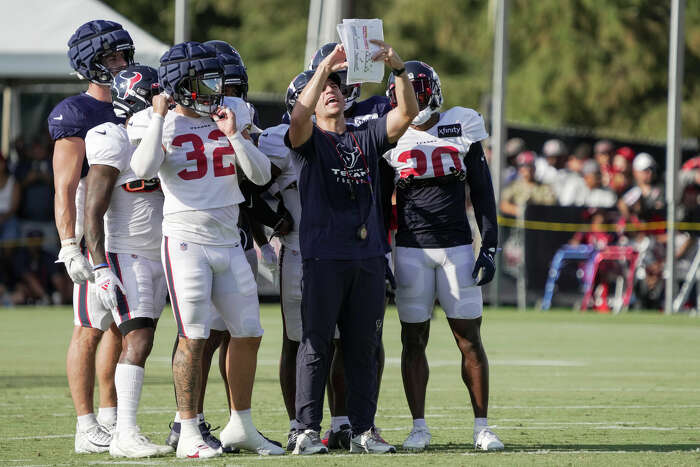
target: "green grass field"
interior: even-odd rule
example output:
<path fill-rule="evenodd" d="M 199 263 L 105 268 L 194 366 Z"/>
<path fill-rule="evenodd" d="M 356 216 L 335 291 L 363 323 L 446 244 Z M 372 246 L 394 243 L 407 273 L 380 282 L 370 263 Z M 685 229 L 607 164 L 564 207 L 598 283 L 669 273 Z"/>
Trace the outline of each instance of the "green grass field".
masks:
<path fill-rule="evenodd" d="M 490 422 L 507 447 L 503 453 L 475 453 L 471 445 L 473 418 L 466 391 L 459 375 L 459 354 L 441 312 L 433 322 L 429 354 L 431 372 L 425 416 L 434 436 L 430 451 L 418 454 L 401 451 L 394 455 L 357 458 L 345 453 L 307 458 L 286 455 L 281 458 L 264 458 L 252 455 L 228 456 L 196 465 L 296 465 L 303 464 L 348 465 L 364 462 L 381 465 L 700 465 L 700 319 L 686 316 L 667 317 L 653 312 L 608 316 L 561 311 L 520 313 L 506 310 L 486 310 L 483 333 L 491 368 Z M 72 326 L 72 312 L 68 308 L 0 310 L 0 465 L 184 465 L 193 463 L 170 458 L 115 462 L 107 455 L 77 455 L 72 452 L 75 418 L 65 376 L 65 354 Z M 259 356 L 253 408 L 254 420 L 263 433 L 282 442 L 288 427 L 277 376 L 281 321 L 278 305 L 264 305 L 262 315 L 265 334 Z M 170 353 L 175 327 L 170 310 L 165 310 L 156 337 L 156 343 L 147 367 L 139 422 L 143 431 L 162 443 L 175 410 L 170 368 Z M 384 337 L 387 359 L 376 421 L 386 439 L 399 447 L 412 426 L 400 379 L 400 328 L 395 309 L 388 309 Z M 217 370 L 212 370 L 206 405 L 207 419 L 216 426 L 227 422 L 225 395 Z"/>

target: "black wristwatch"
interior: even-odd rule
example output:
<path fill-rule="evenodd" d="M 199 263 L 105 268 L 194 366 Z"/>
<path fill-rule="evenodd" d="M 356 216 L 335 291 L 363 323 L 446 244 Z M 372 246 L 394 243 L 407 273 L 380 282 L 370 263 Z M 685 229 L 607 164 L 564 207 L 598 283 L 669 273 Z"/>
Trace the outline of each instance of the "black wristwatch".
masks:
<path fill-rule="evenodd" d="M 397 77 L 404 73 L 406 70 L 406 68 L 404 67 L 400 69 L 393 69 L 392 67 L 393 74 Z"/>

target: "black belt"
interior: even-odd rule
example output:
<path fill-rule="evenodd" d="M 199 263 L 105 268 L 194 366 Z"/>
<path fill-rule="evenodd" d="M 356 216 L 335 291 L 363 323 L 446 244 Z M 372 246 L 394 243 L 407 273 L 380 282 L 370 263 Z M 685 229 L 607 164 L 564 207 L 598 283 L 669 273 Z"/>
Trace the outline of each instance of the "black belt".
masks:
<path fill-rule="evenodd" d="M 160 182 L 158 178 L 151 178 L 153 179 L 145 180 L 142 179 L 138 180 L 134 180 L 121 185 L 124 190 L 128 192 L 152 192 L 158 190 L 160 187 Z"/>
<path fill-rule="evenodd" d="M 420 188 L 418 187 L 438 186 L 447 185 L 455 183 L 463 183 L 466 179 L 466 172 L 463 170 L 458 170 L 451 166 L 451 174 L 443 176 L 421 179 L 415 178 L 414 174 L 404 178 L 400 178 L 396 183 L 397 189 Z"/>

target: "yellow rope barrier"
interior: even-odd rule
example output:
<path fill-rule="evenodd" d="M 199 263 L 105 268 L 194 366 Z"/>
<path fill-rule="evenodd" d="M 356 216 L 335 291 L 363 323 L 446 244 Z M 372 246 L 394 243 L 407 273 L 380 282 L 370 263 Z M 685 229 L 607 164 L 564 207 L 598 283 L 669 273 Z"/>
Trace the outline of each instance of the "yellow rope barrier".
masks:
<path fill-rule="evenodd" d="M 505 217 L 498 215 L 498 221 L 499 225 L 504 227 L 523 228 L 527 230 L 549 231 L 562 232 L 592 232 L 592 223 L 573 223 L 527 220 L 519 222 L 517 218 Z M 630 223 L 624 224 L 624 231 L 635 231 L 665 230 L 667 226 L 667 221 L 655 221 L 653 222 Z M 676 222 L 676 229 L 683 231 L 700 231 L 700 222 Z M 621 226 L 617 224 L 604 223 L 606 224 L 596 224 L 596 231 L 607 232 L 616 232 Z"/>

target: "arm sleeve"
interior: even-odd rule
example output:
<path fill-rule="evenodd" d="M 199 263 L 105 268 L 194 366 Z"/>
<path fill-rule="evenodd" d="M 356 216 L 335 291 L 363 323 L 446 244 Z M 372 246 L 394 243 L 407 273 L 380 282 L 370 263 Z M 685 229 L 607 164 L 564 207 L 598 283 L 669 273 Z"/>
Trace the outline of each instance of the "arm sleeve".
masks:
<path fill-rule="evenodd" d="M 275 229 L 279 221 L 283 220 L 283 216 L 272 209 L 267 202 L 262 199 L 258 193 L 251 192 L 246 198 L 249 198 L 249 204 L 246 206 L 240 205 L 240 207 L 246 211 L 251 219 L 259 223 Z"/>
<path fill-rule="evenodd" d="M 270 181 L 271 177 L 270 161 L 252 142 L 246 139 L 238 131 L 234 135 L 228 138 L 235 152 L 237 161 L 242 169 L 247 178 L 257 185 L 263 185 Z"/>
<path fill-rule="evenodd" d="M 164 120 L 162 116 L 154 114 L 148 127 L 139 145 L 134 152 L 132 156 L 130 165 L 136 176 L 143 179 L 150 179 L 156 177 L 158 171 L 164 160 L 165 156 L 162 146 L 162 142 L 163 124 Z"/>
<path fill-rule="evenodd" d="M 470 189 L 470 193 L 477 223 L 482 239 L 482 246 L 487 248 L 496 247 L 498 243 L 498 232 L 497 215 L 494 194 L 490 172 L 484 154 L 483 149 L 480 142 L 475 142 L 470 147 L 465 158 L 465 162 L 467 169 L 467 179 Z"/>

